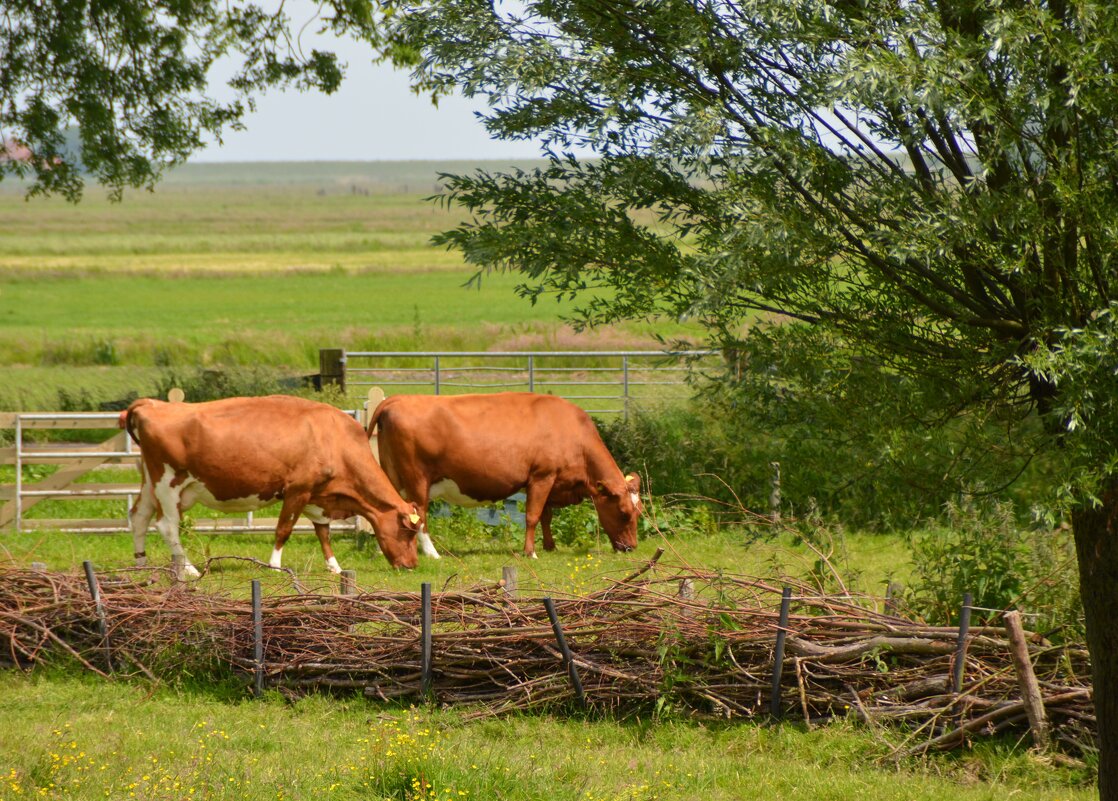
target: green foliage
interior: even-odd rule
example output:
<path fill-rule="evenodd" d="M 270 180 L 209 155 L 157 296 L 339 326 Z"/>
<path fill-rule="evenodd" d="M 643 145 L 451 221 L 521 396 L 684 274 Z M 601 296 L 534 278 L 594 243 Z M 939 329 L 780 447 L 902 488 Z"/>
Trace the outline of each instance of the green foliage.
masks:
<path fill-rule="evenodd" d="M 197 368 L 193 370 L 168 370 L 156 384 L 156 397 L 166 398 L 172 388 L 180 388 L 184 391 L 185 399 L 191 402 L 201 402 L 237 396 L 258 396 L 289 393 L 300 386 L 299 382 L 288 379 L 284 373 L 275 369 L 261 366 L 219 368 Z"/>
<path fill-rule="evenodd" d="M 801 447 L 819 454 L 834 422 L 834 467 L 796 465 L 814 491 L 834 495 L 853 482 L 862 488 L 854 503 L 876 516 L 903 499 L 904 481 L 916 488 L 901 516 L 922 514 L 938 501 L 921 493 L 943 475 L 965 487 L 994 489 L 1013 479 L 1033 453 L 1051 448 L 1053 431 L 1066 429 L 1070 403 L 1060 400 L 1075 359 L 1068 332 L 1088 330 L 1113 297 L 1110 257 L 1116 246 L 1118 132 L 1111 119 L 1118 12 L 1110 2 L 1008 5 L 952 0 L 935 4 L 758 0 L 744 6 L 626 1 L 608 5 L 533 0 L 511 18 L 483 0 L 424 0 L 391 21 L 405 42 L 424 53 L 416 81 L 437 93 L 459 89 L 490 101 L 485 124 L 498 138 L 542 137 L 553 157 L 544 168 L 449 175 L 443 202 L 467 209 L 471 218 L 436 239 L 459 250 L 480 272 L 513 270 L 527 298 L 576 296 L 584 324 L 664 316 L 697 320 L 728 354 L 748 349 L 769 323 L 801 323 L 817 337 L 813 367 L 792 372 L 747 362 L 774 395 L 795 393 L 788 413 L 803 426 L 774 434 L 742 424 L 743 434 L 774 437 L 793 463 Z M 1111 434 L 1083 440 L 1086 461 L 1109 476 L 1117 449 Z M 1093 489 L 1082 470 L 1071 475 L 1064 495 L 1090 501 Z M 1095 399 L 1114 396 L 1103 373 L 1079 370 Z M 738 398 L 737 417 L 751 418 L 755 393 Z M 1112 363 L 1116 352 L 1108 339 L 1090 346 Z M 836 350 L 834 368 L 821 370 L 827 346 Z M 587 296 L 586 290 L 606 286 L 613 294 Z"/>
<path fill-rule="evenodd" d="M 267 88 L 288 86 L 332 92 L 339 86 L 343 70 L 335 54 L 302 48 L 298 29 L 313 26 L 372 42 L 378 37 L 369 3 L 339 2 L 319 6 L 309 19 L 292 20 L 283 9 L 268 11 L 254 3 L 229 5 L 209 0 L 161 4 L 158 9 L 147 3 L 127 0 L 109 5 L 13 0 L 4 4 L 6 24 L 0 30 L 0 52 L 5 53 L 5 68 L 0 86 L 0 129 L 13 150 L 25 149 L 21 157 L 0 159 L 0 175 L 31 176 L 30 194 L 61 193 L 73 201 L 80 197 L 86 174 L 97 177 L 118 199 L 126 186 L 151 187 L 167 167 L 181 162 L 229 127 L 236 127 L 253 104 L 253 95 Z M 208 74 L 218 60 L 235 66 L 224 97 L 219 100 L 208 84 Z"/>
<path fill-rule="evenodd" d="M 1074 550 L 1065 531 L 1023 531 L 1008 505 L 995 503 L 984 506 L 948 506 L 947 524 L 915 538 L 912 543 L 914 572 L 906 597 L 911 608 L 935 625 L 955 625 L 964 594 L 971 593 L 976 608 L 971 619 L 977 623 L 999 625 L 999 610 L 1020 609 L 1033 629 L 1050 634 L 1058 632 L 1061 639 L 1074 639 L 1083 637 L 1082 607 L 1079 600 Z"/>

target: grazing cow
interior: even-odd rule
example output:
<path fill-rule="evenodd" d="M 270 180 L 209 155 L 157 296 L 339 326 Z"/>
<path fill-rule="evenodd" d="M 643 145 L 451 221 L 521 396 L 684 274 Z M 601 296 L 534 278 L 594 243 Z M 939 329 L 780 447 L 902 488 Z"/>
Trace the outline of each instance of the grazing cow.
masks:
<path fill-rule="evenodd" d="M 142 487 L 130 515 L 137 565 L 146 565 L 145 536 L 152 517 L 158 512 L 157 526 L 173 555 L 184 558 L 186 575 L 199 576 L 198 571 L 185 557 L 179 538 L 180 513 L 197 503 L 222 511 L 247 513 L 282 499 L 270 566 L 281 568 L 283 548 L 301 512 L 312 521 L 330 572 L 341 572 L 329 542 L 329 521 L 358 514 L 370 521 L 382 551 L 392 566 L 411 568 L 417 564 L 416 534 L 420 520 L 416 507 L 403 501 L 373 457 L 359 422 L 330 405 L 287 396 L 229 398 L 206 403 L 171 403 L 150 399 L 135 400 L 120 416 L 120 423 L 141 448 Z"/>
<path fill-rule="evenodd" d="M 372 437 L 376 429 L 375 451 L 388 477 L 406 499 L 417 504 L 422 518 L 418 544 L 426 555 L 438 558 L 426 528 L 428 501 L 438 497 L 460 506 L 501 500 L 523 489 L 526 493 L 526 522 L 525 555 L 535 557 L 535 529 L 541 522 L 545 550 L 555 549 L 550 526 L 553 509 L 591 499 L 615 550 L 628 551 L 635 547 L 637 523 L 641 508 L 637 475 L 623 476 L 586 412 L 562 398 L 530 393 L 501 393 L 448 396 L 397 395 L 384 399 L 370 418 L 367 433 Z"/>

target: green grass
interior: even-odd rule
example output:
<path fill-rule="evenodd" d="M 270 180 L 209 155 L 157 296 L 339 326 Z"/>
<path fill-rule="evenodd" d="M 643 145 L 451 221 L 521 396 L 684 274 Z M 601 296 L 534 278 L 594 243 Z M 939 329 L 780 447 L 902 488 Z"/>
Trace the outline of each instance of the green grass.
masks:
<path fill-rule="evenodd" d="M 549 554 L 540 548 L 538 560 L 523 557 L 523 527 L 510 523 L 490 528 L 460 509 L 453 518 L 434 518 L 430 526 L 441 560 L 422 557 L 415 571 L 394 571 L 379 553 L 371 537 L 365 548 L 351 532 L 336 532 L 332 538 L 336 555 L 343 568 L 356 570 L 360 586 L 417 591 L 423 581 L 439 588 L 459 589 L 500 580 L 503 566 L 517 565 L 520 585 L 527 591 L 580 594 L 606 586 L 609 578 L 629 573 L 647 561 L 659 546 L 666 550 L 662 562 L 778 579 L 782 576 L 811 581 L 822 575 L 833 588 L 836 573 L 852 591 L 881 596 L 889 579 L 906 580 L 909 574 L 907 546 L 895 536 L 853 532 L 813 550 L 793 535 L 759 539 L 737 529 L 688 530 L 685 526 L 664 534 L 646 522 L 642 525 L 637 550 L 628 554 L 613 553 L 606 537 L 597 531 L 589 503 L 556 512 L 557 550 Z M 34 531 L 0 532 L 0 557 L 25 566 L 36 560 L 55 570 L 70 570 L 90 559 L 100 568 L 128 567 L 133 563 L 130 534 L 97 535 Z M 266 561 L 272 550 L 271 533 L 211 534 L 191 531 L 189 522 L 181 539 L 190 559 L 200 567 L 209 557 L 240 556 Z M 317 538 L 310 531 L 294 533 L 284 550 L 284 562 L 307 586 L 334 586 L 337 578 L 326 572 Z M 250 579 L 262 578 L 278 592 L 290 587 L 287 577 L 241 560 L 215 561 L 213 574 L 202 585 L 245 593 Z M 170 564 L 169 552 L 157 533 L 150 532 L 146 547 L 150 565 Z M 103 504 L 105 517 L 114 516 L 124 522 L 123 502 L 81 501 L 75 514 L 93 514 L 92 504 Z M 32 511 L 47 517 L 59 515 L 58 502 L 45 502 Z M 818 551 L 830 555 L 834 570 L 817 566 Z M 196 507 L 188 513 L 194 520 L 212 516 L 207 509 Z"/>
<path fill-rule="evenodd" d="M 13 370 L 0 390 L 0 407 L 9 408 L 22 397 L 42 398 L 41 375 L 22 368 L 127 367 L 261 364 L 317 373 L 319 348 L 340 347 L 352 350 L 624 349 L 656 347 L 655 336 L 693 335 L 697 329 L 672 323 L 634 324 L 578 335 L 562 322 L 575 305 L 548 299 L 534 306 L 514 293 L 517 277 L 499 274 L 486 277 L 478 288 L 463 287 L 473 272 L 456 253 L 430 246 L 430 236 L 457 224 L 461 217 L 414 194 L 352 194 L 359 173 L 365 186 L 434 176 L 436 165 L 411 163 L 358 170 L 352 165 L 323 165 L 317 186 L 307 165 L 235 165 L 227 171 L 210 165 L 191 170 L 154 193 L 131 193 L 118 205 L 92 195 L 76 206 L 57 199 L 25 201 L 16 192 L 0 192 L 0 363 Z M 134 387 L 134 376 L 121 374 L 115 397 Z M 212 185 L 222 173 L 236 185 Z"/>
<path fill-rule="evenodd" d="M 620 801 L 705 798 L 711 801 L 778 798 L 918 800 L 923 799 L 1088 799 L 1092 791 L 1068 786 L 1079 777 L 1023 754 L 1009 755 L 988 748 L 960 759 L 942 759 L 897 770 L 880 761 L 887 752 L 884 744 L 844 722 L 811 733 L 795 726 L 701 725 L 684 721 L 618 721 L 542 716 L 468 722 L 460 711 L 383 706 L 363 700 L 311 696 L 291 703 L 274 694 L 253 702 L 218 688 L 151 688 L 71 676 L 31 677 L 10 673 L 0 676 L 0 692 L 5 698 L 0 729 L 0 799 L 40 798 L 241 799 L 366 799 Z"/>

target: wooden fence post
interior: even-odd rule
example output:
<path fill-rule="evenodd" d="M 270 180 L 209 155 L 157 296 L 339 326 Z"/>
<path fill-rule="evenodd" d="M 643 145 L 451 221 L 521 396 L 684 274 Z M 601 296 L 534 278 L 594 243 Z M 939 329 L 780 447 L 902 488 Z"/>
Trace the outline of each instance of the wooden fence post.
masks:
<path fill-rule="evenodd" d="M 792 587 L 783 587 L 778 622 L 778 629 L 774 655 L 772 686 L 770 704 L 770 713 L 773 718 L 781 718 L 781 692 L 780 688 L 783 668 L 785 645 L 790 608 Z"/>
<path fill-rule="evenodd" d="M 432 685 L 432 619 L 431 586 L 430 582 L 423 582 L 421 586 L 421 695 L 425 698 L 430 694 Z"/>
<path fill-rule="evenodd" d="M 569 679 L 575 692 L 580 707 L 584 709 L 588 706 L 574 659 L 565 638 L 553 601 L 550 597 L 544 597 L 543 602 L 551 623 L 556 641 L 567 667 Z"/>
<path fill-rule="evenodd" d="M 113 666 L 106 618 L 98 584 L 91 561 L 85 560 L 83 564 L 89 590 L 94 604 L 98 625 L 99 632 L 101 637 L 108 671 L 113 673 Z"/>
<path fill-rule="evenodd" d="M 952 688 L 954 693 L 959 694 L 962 689 L 969 629 L 971 616 L 971 607 L 973 603 L 973 595 L 968 592 L 964 596 L 960 613 L 960 624 L 954 663 Z"/>
<path fill-rule="evenodd" d="M 516 598 L 518 589 L 518 576 L 516 566 L 504 566 L 502 569 L 502 575 L 501 584 L 507 596 L 511 598 Z"/>
<path fill-rule="evenodd" d="M 356 570 L 341 570 L 340 577 L 339 590 L 341 595 L 345 596 L 357 594 L 356 577 Z"/>
<path fill-rule="evenodd" d="M 770 500 L 769 501 L 771 522 L 775 524 L 779 523 L 781 519 L 781 487 L 780 462 L 774 461 L 769 464 L 772 471 Z"/>
<path fill-rule="evenodd" d="M 1033 667 L 1019 613 L 1016 609 L 1005 613 L 1003 617 L 1008 638 L 1011 645 L 1010 651 L 1030 726 L 1034 743 L 1039 749 L 1044 750 L 1049 746 L 1048 727 L 1043 699 Z"/>
<path fill-rule="evenodd" d="M 903 584 L 893 581 L 889 581 L 886 588 L 885 605 L 885 613 L 889 615 L 897 615 L 900 611 L 900 604 L 899 599 L 903 593 L 904 589 Z"/>
<path fill-rule="evenodd" d="M 338 386 L 343 393 L 346 391 L 346 383 L 345 368 L 346 358 L 344 349 L 320 349 L 320 380 L 323 387 L 329 384 Z"/>
<path fill-rule="evenodd" d="M 254 646 L 254 696 L 258 697 L 262 695 L 264 682 L 264 656 L 263 639 L 261 581 L 255 578 L 251 583 L 252 599 L 252 611 Z"/>

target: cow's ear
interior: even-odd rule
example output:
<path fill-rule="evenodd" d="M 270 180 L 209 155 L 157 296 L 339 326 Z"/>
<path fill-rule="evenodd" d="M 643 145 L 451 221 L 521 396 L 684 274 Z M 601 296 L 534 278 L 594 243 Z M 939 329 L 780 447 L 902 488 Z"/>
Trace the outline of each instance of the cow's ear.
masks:
<path fill-rule="evenodd" d="M 626 484 L 630 492 L 639 493 L 641 484 L 639 475 L 631 473 L 625 476 Z"/>
<path fill-rule="evenodd" d="M 401 513 L 401 520 L 403 525 L 406 529 L 415 531 L 419 529 L 421 519 L 417 507 L 413 504 L 410 512 L 405 513 Z"/>

